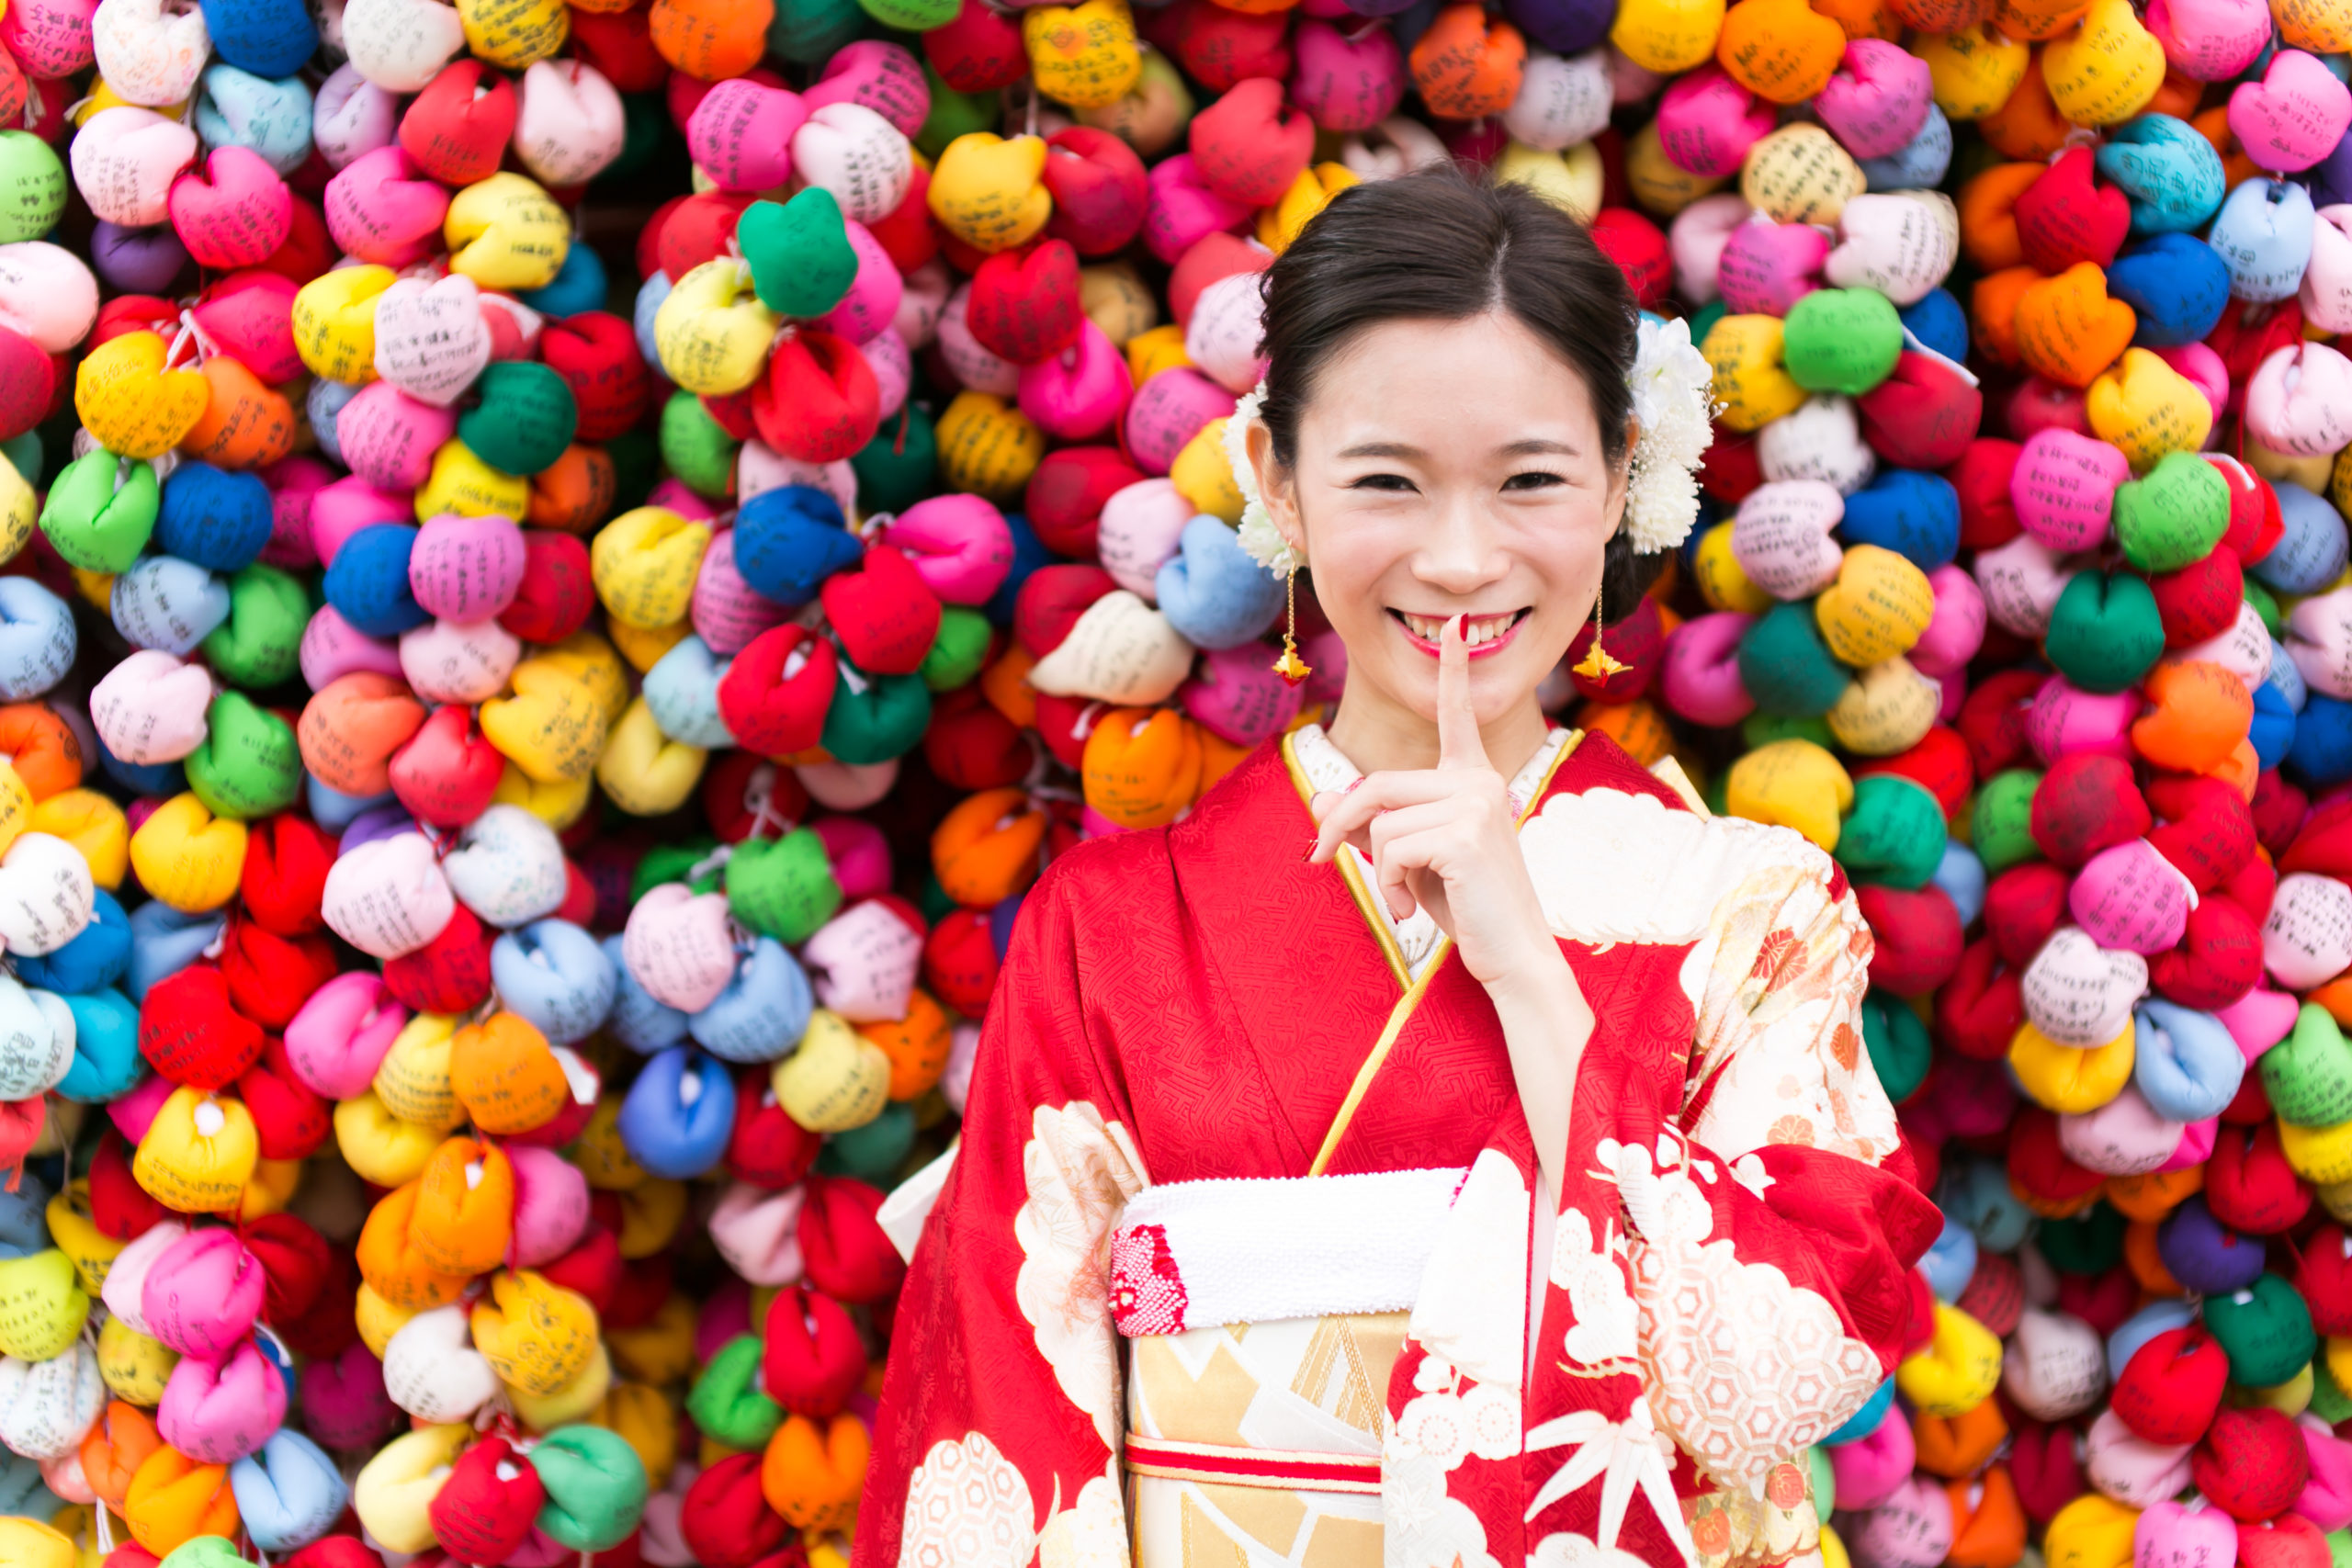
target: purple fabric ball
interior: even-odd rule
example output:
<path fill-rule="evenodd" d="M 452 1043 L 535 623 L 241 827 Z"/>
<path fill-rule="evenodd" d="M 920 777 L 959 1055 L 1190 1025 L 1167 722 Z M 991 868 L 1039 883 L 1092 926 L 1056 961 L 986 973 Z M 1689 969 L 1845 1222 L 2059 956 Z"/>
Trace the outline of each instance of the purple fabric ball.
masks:
<path fill-rule="evenodd" d="M 189 255 L 168 223 L 143 229 L 128 229 L 100 220 L 96 225 L 91 250 L 93 263 L 99 275 L 110 287 L 126 293 L 164 296 L 189 261 Z"/>

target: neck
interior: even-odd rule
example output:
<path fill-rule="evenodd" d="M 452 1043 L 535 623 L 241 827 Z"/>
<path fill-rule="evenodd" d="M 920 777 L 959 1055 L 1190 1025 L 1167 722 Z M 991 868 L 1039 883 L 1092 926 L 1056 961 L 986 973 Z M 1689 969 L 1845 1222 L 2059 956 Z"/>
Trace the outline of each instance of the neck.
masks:
<path fill-rule="evenodd" d="M 1438 732 L 1432 721 L 1350 681 L 1344 689 L 1338 712 L 1326 732 L 1334 746 L 1362 773 L 1431 769 L 1437 765 L 1440 753 Z M 1481 741 L 1494 766 L 1507 780 L 1515 775 L 1539 750 L 1552 728 L 1531 693 L 1508 712 L 1481 725 Z"/>

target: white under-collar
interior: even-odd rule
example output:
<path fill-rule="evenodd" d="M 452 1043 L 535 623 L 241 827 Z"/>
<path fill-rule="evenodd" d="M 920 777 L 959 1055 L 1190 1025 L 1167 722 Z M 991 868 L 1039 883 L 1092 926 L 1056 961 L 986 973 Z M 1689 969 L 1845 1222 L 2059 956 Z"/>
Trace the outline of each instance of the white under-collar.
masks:
<path fill-rule="evenodd" d="M 1314 792 L 1347 790 L 1363 777 L 1361 771 L 1334 745 L 1320 724 L 1307 724 L 1289 735 L 1292 754 Z M 1375 893 L 1367 901 L 1395 941 L 1408 976 L 1417 979 L 1435 953 L 1442 933 L 1427 912 L 1419 908 L 1402 923 L 1395 919 Z M 1553 726 L 1532 757 L 1511 777 L 1507 787 L 1514 803 L 1522 810 L 1544 784 L 1573 732 Z M 1350 845 L 1343 852 L 1351 857 L 1367 891 L 1374 888 L 1374 871 L 1368 858 Z"/>

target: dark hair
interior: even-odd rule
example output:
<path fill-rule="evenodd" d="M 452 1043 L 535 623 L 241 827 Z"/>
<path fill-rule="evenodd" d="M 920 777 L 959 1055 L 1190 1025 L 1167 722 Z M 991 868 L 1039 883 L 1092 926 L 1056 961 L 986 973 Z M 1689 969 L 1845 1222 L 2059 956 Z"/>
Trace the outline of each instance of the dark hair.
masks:
<path fill-rule="evenodd" d="M 1340 191 L 1262 276 L 1263 325 L 1260 352 L 1270 360 L 1262 411 L 1278 462 L 1293 463 L 1300 418 L 1324 366 L 1359 334 L 1374 326 L 1397 320 L 1464 320 L 1501 310 L 1532 332 L 1584 379 L 1611 465 L 1623 461 L 1632 400 L 1626 378 L 1635 353 L 1637 310 L 1621 271 L 1577 220 L 1523 185 L 1475 183 L 1450 163 L 1396 178 L 1361 184 Z M 1664 564 L 1661 556 L 1637 557 L 1623 526 L 1604 553 L 1603 593 L 1609 604 L 1629 607 Z"/>

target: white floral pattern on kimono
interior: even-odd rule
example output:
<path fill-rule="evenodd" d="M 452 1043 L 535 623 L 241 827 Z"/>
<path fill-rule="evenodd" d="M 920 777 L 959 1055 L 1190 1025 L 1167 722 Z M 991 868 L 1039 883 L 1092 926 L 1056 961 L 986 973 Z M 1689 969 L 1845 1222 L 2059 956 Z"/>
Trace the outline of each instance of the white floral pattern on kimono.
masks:
<path fill-rule="evenodd" d="M 1016 1300 L 1034 1330 L 1036 1346 L 1071 1403 L 1090 1417 L 1103 1443 L 1114 1447 L 1120 1429 L 1120 1378 L 1116 1346 L 1105 1300 L 1109 1240 L 1122 1207 L 1145 1186 L 1141 1162 L 1123 1125 L 1106 1122 L 1092 1104 L 1079 1100 L 1058 1109 L 1039 1105 L 1034 1112 L 1034 1134 L 1023 1150 L 1028 1198 L 1015 1217 L 1014 1231 L 1025 1258 L 1016 1279 Z"/>

